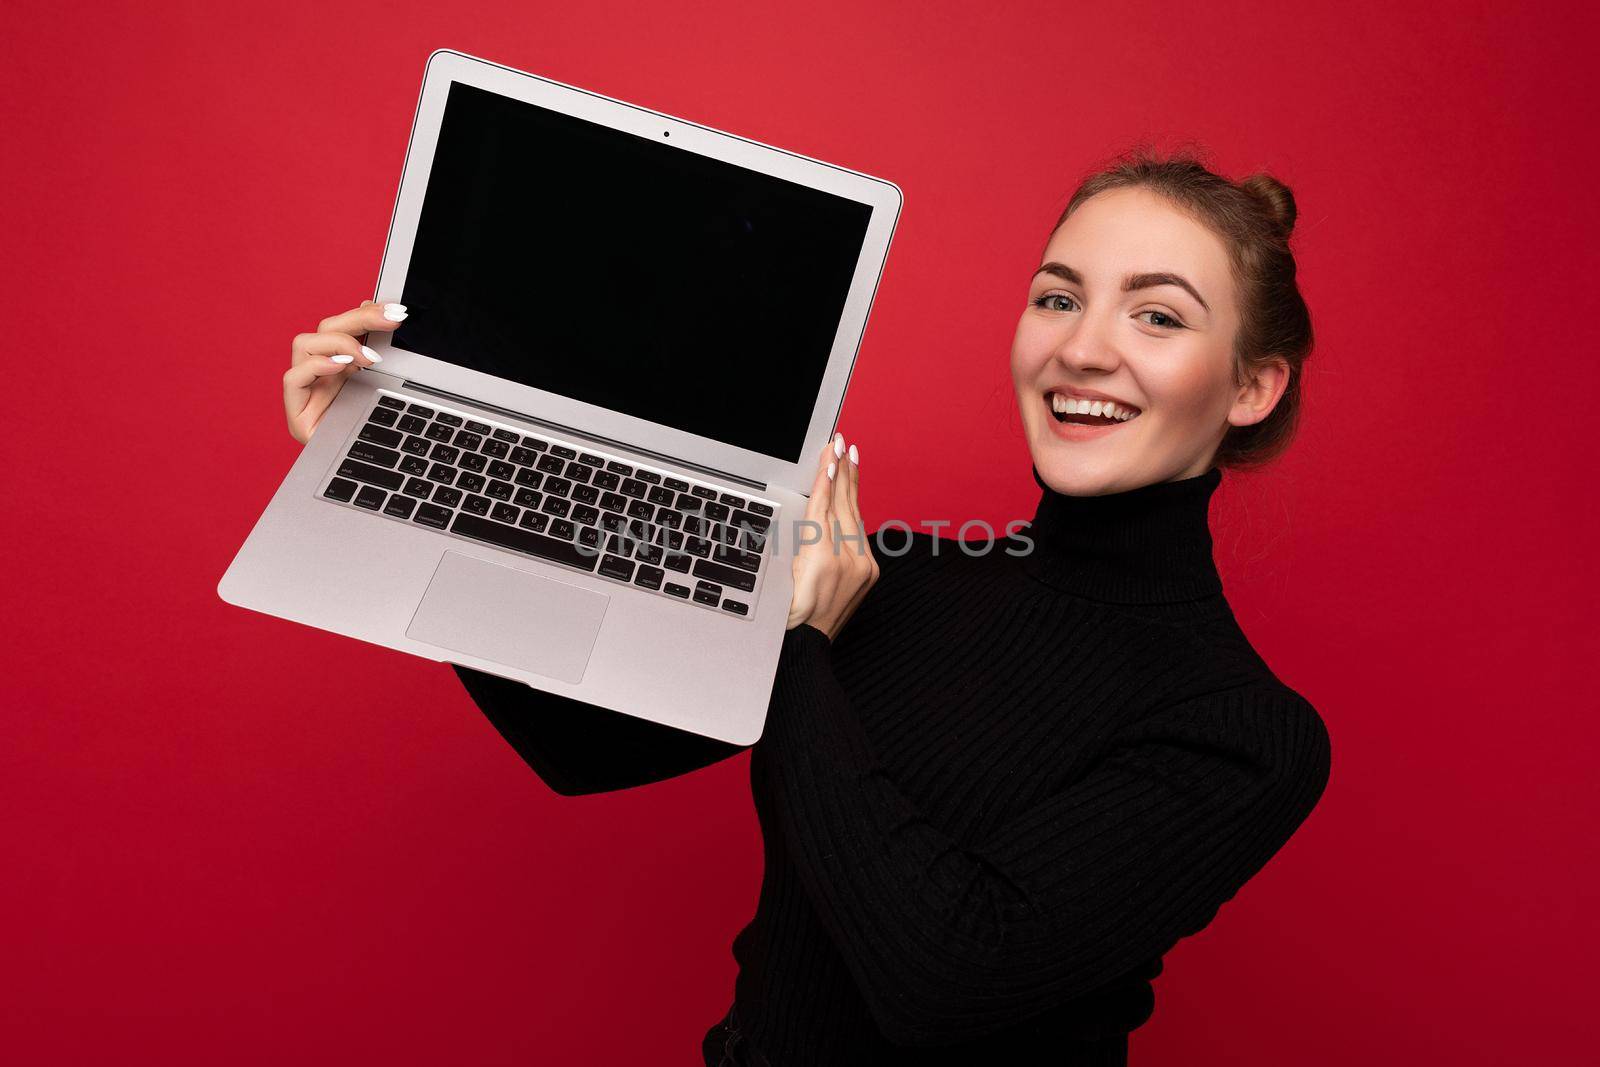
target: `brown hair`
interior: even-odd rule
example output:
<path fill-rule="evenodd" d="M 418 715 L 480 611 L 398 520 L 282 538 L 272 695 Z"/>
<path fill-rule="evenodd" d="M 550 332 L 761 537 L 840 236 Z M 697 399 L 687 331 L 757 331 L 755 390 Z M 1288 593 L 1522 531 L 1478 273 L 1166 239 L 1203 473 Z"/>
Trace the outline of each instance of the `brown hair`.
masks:
<path fill-rule="evenodd" d="M 1153 190 L 1201 221 L 1225 241 L 1239 298 L 1240 324 L 1235 342 L 1234 380 L 1243 386 L 1252 372 L 1279 356 L 1289 365 L 1289 384 L 1268 417 L 1252 425 L 1230 427 L 1217 449 L 1215 464 L 1231 468 L 1255 468 L 1275 458 L 1287 447 L 1295 431 L 1301 406 L 1301 375 L 1314 343 L 1310 313 L 1296 283 L 1296 263 L 1288 245 L 1298 210 L 1289 188 L 1266 173 L 1251 174 L 1235 183 L 1210 171 L 1198 157 L 1183 149 L 1163 157 L 1142 146 L 1126 152 L 1082 181 L 1072 196 L 1051 234 L 1086 200 L 1109 189 L 1138 186 Z"/>

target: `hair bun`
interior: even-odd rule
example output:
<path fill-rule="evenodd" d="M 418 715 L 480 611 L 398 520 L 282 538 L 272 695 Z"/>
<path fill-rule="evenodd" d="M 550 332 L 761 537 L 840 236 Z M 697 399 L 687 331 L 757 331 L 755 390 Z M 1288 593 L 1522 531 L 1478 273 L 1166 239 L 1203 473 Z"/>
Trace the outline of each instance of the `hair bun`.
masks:
<path fill-rule="evenodd" d="M 1289 188 L 1271 176 L 1265 173 L 1249 175 L 1238 182 L 1239 187 L 1259 202 L 1279 233 L 1286 239 L 1292 232 L 1297 215 L 1297 211 L 1293 195 Z"/>

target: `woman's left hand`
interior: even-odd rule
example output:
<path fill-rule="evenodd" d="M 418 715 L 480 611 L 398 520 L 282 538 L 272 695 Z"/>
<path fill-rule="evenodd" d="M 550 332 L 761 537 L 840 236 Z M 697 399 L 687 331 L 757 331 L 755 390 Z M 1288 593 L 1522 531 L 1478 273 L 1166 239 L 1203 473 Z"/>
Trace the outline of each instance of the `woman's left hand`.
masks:
<path fill-rule="evenodd" d="M 807 538 L 820 536 L 820 540 L 800 546 L 793 563 L 794 587 L 787 628 L 808 624 L 822 631 L 832 642 L 879 576 L 879 567 L 871 552 L 858 508 L 859 456 L 855 445 L 845 451 L 843 436 L 839 434 L 823 449 L 805 515 Z"/>

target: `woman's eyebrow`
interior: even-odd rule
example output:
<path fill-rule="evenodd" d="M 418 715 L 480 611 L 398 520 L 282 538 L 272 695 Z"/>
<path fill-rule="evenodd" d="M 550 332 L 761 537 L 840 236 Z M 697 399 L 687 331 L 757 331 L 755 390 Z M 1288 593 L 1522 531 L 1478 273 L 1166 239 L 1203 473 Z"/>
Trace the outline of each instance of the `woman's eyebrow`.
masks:
<path fill-rule="evenodd" d="M 1209 314 L 1211 310 L 1209 305 L 1193 285 L 1180 275 L 1170 272 L 1161 271 L 1129 275 L 1123 280 L 1122 289 L 1127 292 L 1164 285 L 1175 285 L 1187 291 Z M 1047 273 L 1060 278 L 1070 283 L 1083 286 L 1082 276 L 1070 266 L 1055 262 L 1047 262 L 1035 272 L 1035 277 L 1041 273 Z"/>

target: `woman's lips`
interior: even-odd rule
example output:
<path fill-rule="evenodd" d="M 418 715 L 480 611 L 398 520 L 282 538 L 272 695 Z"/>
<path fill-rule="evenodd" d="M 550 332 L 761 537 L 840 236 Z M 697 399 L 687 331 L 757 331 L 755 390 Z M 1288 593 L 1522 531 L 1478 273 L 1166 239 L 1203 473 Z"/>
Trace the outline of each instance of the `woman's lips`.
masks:
<path fill-rule="evenodd" d="M 1047 423 L 1051 431 L 1059 438 L 1069 441 L 1084 441 L 1097 439 L 1117 431 L 1140 416 L 1120 422 L 1109 422 L 1102 425 L 1091 425 L 1062 420 L 1058 418 L 1047 400 L 1044 403 Z"/>

